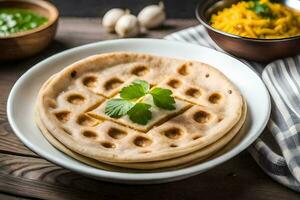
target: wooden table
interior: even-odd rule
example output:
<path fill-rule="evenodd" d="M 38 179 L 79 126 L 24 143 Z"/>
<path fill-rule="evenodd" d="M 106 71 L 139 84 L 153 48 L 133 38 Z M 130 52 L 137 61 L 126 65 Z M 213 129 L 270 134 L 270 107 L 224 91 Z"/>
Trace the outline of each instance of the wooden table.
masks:
<path fill-rule="evenodd" d="M 80 18 L 63 18 L 60 22 L 58 33 L 55 41 L 49 48 L 39 55 L 31 58 L 13 63 L 0 64 L 0 200 L 36 198 L 43 199 L 53 199 L 57 200 L 62 199 L 106 199 L 110 200 L 119 199 L 128 199 L 132 200 L 137 199 L 149 200 L 158 199 L 218 199 L 229 200 L 240 199 L 246 200 L 273 199 L 287 200 L 300 199 L 298 194 L 276 183 L 263 172 L 253 160 L 247 151 L 243 152 L 239 155 L 227 162 L 207 172 L 185 180 L 166 184 L 141 186 L 116 184 L 94 180 L 62 168 L 49 162 L 27 149 L 13 133 L 7 120 L 6 113 L 6 101 L 11 88 L 16 80 L 27 70 L 35 64 L 49 56 L 69 48 L 92 42 L 116 38 L 116 36 L 107 34 L 100 26 L 100 19 Z M 163 30 L 152 31 L 142 37 L 150 37 L 161 38 L 169 33 L 197 24 L 196 20 L 168 20 Z"/>

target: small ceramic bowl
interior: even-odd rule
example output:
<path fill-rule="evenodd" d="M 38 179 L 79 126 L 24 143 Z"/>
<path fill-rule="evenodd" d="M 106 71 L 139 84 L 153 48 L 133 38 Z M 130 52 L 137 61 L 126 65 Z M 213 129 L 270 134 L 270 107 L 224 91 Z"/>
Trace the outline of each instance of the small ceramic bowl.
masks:
<path fill-rule="evenodd" d="M 46 1 L 40 0 L 0 0 L 0 8 L 16 8 L 29 9 L 47 18 L 48 19 L 47 23 L 37 28 L 27 31 L 21 32 L 4 37 L 0 37 L 0 61 L 15 60 L 31 56 L 39 52 L 43 49 L 50 44 L 54 37 L 56 32 L 59 15 L 58 11 L 55 6 L 50 3 Z"/>
<path fill-rule="evenodd" d="M 213 40 L 224 50 L 238 57 L 244 58 L 249 60 L 263 62 L 269 62 L 276 59 L 292 56 L 300 53 L 300 36 L 296 36 L 287 38 L 277 39 L 260 39 L 248 38 L 235 35 L 231 34 L 218 30 L 214 28 L 210 25 L 209 21 L 212 15 L 213 14 L 225 8 L 229 7 L 233 4 L 238 2 L 238 0 L 202 0 L 198 5 L 196 9 L 196 16 L 202 25 L 204 25 L 208 33 Z M 277 0 L 277 1 L 300 11 L 300 1 L 296 0 Z"/>

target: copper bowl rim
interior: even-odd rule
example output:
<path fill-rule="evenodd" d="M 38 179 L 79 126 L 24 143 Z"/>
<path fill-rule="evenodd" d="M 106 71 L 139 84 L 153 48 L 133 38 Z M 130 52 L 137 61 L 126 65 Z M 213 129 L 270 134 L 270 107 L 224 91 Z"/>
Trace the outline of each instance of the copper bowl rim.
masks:
<path fill-rule="evenodd" d="M 196 18 L 198 19 L 201 24 L 205 26 L 205 28 L 206 28 L 212 31 L 228 37 L 235 39 L 239 39 L 252 42 L 260 42 L 260 43 L 264 42 L 271 43 L 282 42 L 286 42 L 294 40 L 300 39 L 300 35 L 296 36 L 289 37 L 285 38 L 271 39 L 251 38 L 240 36 L 228 33 L 214 28 L 207 23 L 207 21 L 204 16 L 205 9 L 201 7 L 209 3 L 211 1 L 204 1 L 206 2 L 200 1 L 197 5 L 195 11 Z"/>
<path fill-rule="evenodd" d="M 22 32 L 12 34 L 4 37 L 0 37 L 0 40 L 4 40 L 8 39 L 17 38 L 24 36 L 25 36 L 42 31 L 48 28 L 57 22 L 59 17 L 59 13 L 57 8 L 51 3 L 47 1 L 41 0 L 0 0 L 0 4 L 2 2 L 20 2 L 24 3 L 33 4 L 37 6 L 41 7 L 49 11 L 50 15 L 49 15 L 47 23 L 31 30 L 25 31 L 20 31 Z"/>

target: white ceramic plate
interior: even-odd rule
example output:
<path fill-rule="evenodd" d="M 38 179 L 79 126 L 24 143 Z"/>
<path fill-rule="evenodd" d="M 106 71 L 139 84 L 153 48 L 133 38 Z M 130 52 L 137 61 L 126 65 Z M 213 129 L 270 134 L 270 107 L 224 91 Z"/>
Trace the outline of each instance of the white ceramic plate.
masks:
<path fill-rule="evenodd" d="M 15 84 L 8 98 L 7 111 L 9 121 L 13 130 L 25 145 L 38 154 L 52 162 L 74 171 L 96 178 L 113 182 L 132 183 L 157 183 L 173 181 L 189 177 L 203 172 L 222 163 L 238 154 L 249 146 L 262 132 L 269 118 L 270 112 L 270 99 L 267 90 L 259 76 L 249 67 L 236 59 L 225 54 L 214 50 L 196 45 L 178 42 L 154 39 L 126 39 L 122 40 L 118 40 L 99 42 L 82 46 L 68 50 L 53 56 L 39 63 L 26 72 Z M 47 80 L 51 75 L 59 71 L 70 64 L 81 59 L 91 55 L 115 51 L 123 51 L 140 52 L 164 56 L 186 59 L 198 60 L 211 65 L 217 68 L 225 74 L 240 90 L 247 101 L 249 110 L 248 119 L 248 123 L 246 127 L 247 134 L 240 143 L 228 152 L 218 157 L 203 163 L 194 165 L 186 168 L 167 172 L 147 173 L 130 173 L 112 172 L 98 169 L 88 166 L 69 157 L 57 150 L 46 141 L 35 124 L 34 119 L 34 106 L 38 92 L 43 82 Z"/>

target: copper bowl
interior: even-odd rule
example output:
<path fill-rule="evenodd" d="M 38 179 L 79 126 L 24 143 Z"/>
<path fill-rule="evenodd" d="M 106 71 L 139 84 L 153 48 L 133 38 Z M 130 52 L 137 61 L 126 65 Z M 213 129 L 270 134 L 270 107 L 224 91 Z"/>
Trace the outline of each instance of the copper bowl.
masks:
<path fill-rule="evenodd" d="M 216 29 L 210 26 L 209 20 L 213 14 L 225 8 L 229 7 L 233 4 L 238 2 L 238 0 L 202 0 L 198 5 L 196 9 L 196 16 L 202 25 L 204 25 L 210 37 L 225 51 L 238 57 L 243 58 L 254 61 L 265 62 L 269 62 L 273 60 L 285 57 L 293 56 L 300 53 L 300 36 L 296 36 L 287 38 L 277 39 L 256 39 L 243 37 L 227 33 Z M 284 4 L 300 11 L 300 1 L 296 0 L 283 0 L 279 1 L 276 1 Z"/>
<path fill-rule="evenodd" d="M 4 37 L 0 37 L 0 61 L 11 61 L 31 56 L 39 52 L 49 45 L 53 39 L 56 32 L 59 15 L 58 11 L 55 6 L 48 2 L 43 0 L 0 0 L 0 8 L 19 8 L 28 9 L 33 11 L 47 18 L 48 18 L 48 22 L 43 25 L 34 29 L 30 30 L 9 35 Z"/>

